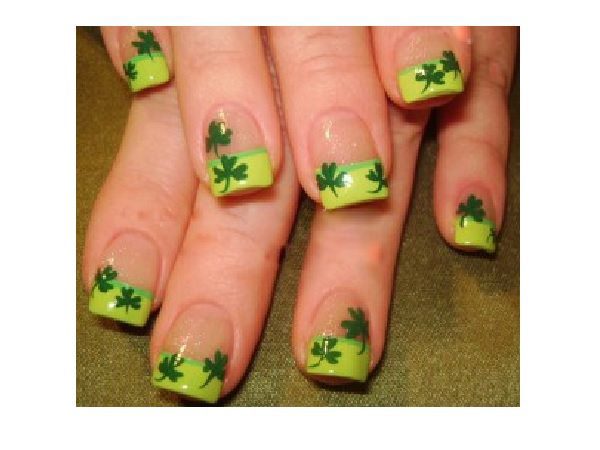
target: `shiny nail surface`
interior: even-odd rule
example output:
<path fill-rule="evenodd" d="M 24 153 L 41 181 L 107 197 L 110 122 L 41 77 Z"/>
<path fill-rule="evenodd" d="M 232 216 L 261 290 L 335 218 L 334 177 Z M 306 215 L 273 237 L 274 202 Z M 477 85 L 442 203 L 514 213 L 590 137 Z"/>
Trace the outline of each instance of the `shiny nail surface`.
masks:
<path fill-rule="evenodd" d="M 371 350 L 369 343 L 369 325 L 364 312 L 360 307 L 348 307 L 347 312 L 347 317 L 339 322 L 339 327 L 346 332 L 339 335 L 321 335 L 315 336 L 309 341 L 306 368 L 308 374 L 337 377 L 363 382 L 367 379 L 369 369 Z"/>
<path fill-rule="evenodd" d="M 136 92 L 168 82 L 170 78 L 168 66 L 160 45 L 151 29 L 137 29 L 133 28 L 123 34 L 123 38 L 128 41 L 122 45 L 130 45 L 132 49 L 124 50 L 125 54 L 134 54 L 134 56 L 126 58 L 126 62 L 123 65 L 123 71 L 127 79 L 130 88 L 132 92 Z"/>
<path fill-rule="evenodd" d="M 227 314 L 218 308 L 208 304 L 199 304 L 186 308 L 175 320 L 168 332 L 152 374 L 152 384 L 156 387 L 178 393 L 193 399 L 211 403 L 215 403 L 219 398 L 225 378 L 227 367 L 232 346 L 232 330 Z"/>
<path fill-rule="evenodd" d="M 269 187 L 273 184 L 273 173 L 271 161 L 268 150 L 264 145 L 264 138 L 260 129 L 253 118 L 242 108 L 228 105 L 217 109 L 209 116 L 213 117 L 208 124 L 205 139 L 205 148 L 208 155 L 207 168 L 212 194 L 217 197 L 229 195 L 234 195 L 257 189 Z"/>
<path fill-rule="evenodd" d="M 464 91 L 464 86 L 460 66 L 453 52 L 449 50 L 444 50 L 438 59 L 433 59 L 422 63 L 399 71 L 397 75 L 397 80 L 399 89 L 403 98 L 406 103 L 411 103 L 450 94 L 456 94 Z"/>
<path fill-rule="evenodd" d="M 154 290 L 158 279 L 160 260 L 158 249 L 152 240 L 142 234 L 135 232 L 126 232 L 119 235 L 109 243 L 103 254 L 102 261 L 95 274 L 89 296 L 89 310 L 94 314 L 136 326 L 144 326 L 149 317 L 154 297 Z"/>
<path fill-rule="evenodd" d="M 460 203 L 457 210 L 457 215 L 454 221 L 454 226 L 455 232 L 454 239 L 455 243 L 461 246 L 483 250 L 489 253 L 494 253 L 496 249 L 496 243 L 497 239 L 496 232 L 496 226 L 494 222 L 488 218 L 482 200 L 471 193 L 465 201 Z"/>
<path fill-rule="evenodd" d="M 328 112 L 316 120 L 311 129 L 309 137 L 309 150 L 311 154 L 311 159 L 315 165 L 315 179 L 323 207 L 329 210 L 366 202 L 385 199 L 388 195 L 388 183 L 383 165 L 376 149 L 369 129 L 364 121 L 355 112 L 344 110 L 337 110 Z"/>

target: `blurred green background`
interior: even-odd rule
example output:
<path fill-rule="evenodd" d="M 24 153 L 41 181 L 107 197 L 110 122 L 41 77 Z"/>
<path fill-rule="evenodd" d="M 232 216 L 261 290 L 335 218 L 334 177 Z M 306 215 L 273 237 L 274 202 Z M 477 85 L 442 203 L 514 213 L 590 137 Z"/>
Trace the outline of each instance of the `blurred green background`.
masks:
<path fill-rule="evenodd" d="M 446 246 L 437 232 L 432 213 L 432 182 L 437 149 L 434 135 L 430 126 L 421 147 L 412 202 L 398 258 L 385 352 L 380 364 L 365 385 L 336 388 L 324 387 L 307 380 L 295 367 L 290 349 L 290 327 L 294 301 L 314 207 L 312 201 L 303 196 L 289 245 L 278 276 L 272 305 L 262 338 L 246 376 L 235 391 L 218 404 L 236 406 L 519 406 L 519 69 L 517 65 L 510 101 L 512 129 L 508 170 L 508 192 L 505 221 L 496 258 L 461 254 Z M 151 386 L 148 359 L 149 336 L 153 320 L 143 329 L 137 330 L 97 318 L 88 312 L 80 271 L 85 232 L 95 198 L 112 164 L 125 126 L 131 95 L 111 65 L 97 27 L 81 27 L 76 30 L 77 172 L 77 371 L 76 404 L 80 406 L 171 406 L 196 404 Z"/>

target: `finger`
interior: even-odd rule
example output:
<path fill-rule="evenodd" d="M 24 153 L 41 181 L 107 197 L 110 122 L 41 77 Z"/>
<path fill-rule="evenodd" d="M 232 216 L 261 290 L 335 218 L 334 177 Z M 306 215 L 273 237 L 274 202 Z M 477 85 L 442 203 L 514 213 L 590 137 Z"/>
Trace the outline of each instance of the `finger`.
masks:
<path fill-rule="evenodd" d="M 470 71 L 470 27 L 449 27 L 373 27 L 372 31 L 374 51 L 381 79 L 387 94 L 397 105 L 410 109 L 431 108 L 448 102 L 457 94 L 462 92 Z"/>
<path fill-rule="evenodd" d="M 168 87 L 151 95 L 134 98 L 119 154 L 95 202 L 86 237 L 83 270 L 86 286 L 90 292 L 90 309 L 93 313 L 138 326 L 145 325 L 152 307 L 156 308 L 161 301 L 168 276 L 188 220 L 196 184 L 180 130 L 179 114 L 174 87 Z"/>
<path fill-rule="evenodd" d="M 178 92 L 186 138 L 194 166 L 201 181 L 211 188 L 213 195 L 218 196 L 246 193 L 271 186 L 281 163 L 280 130 L 271 81 L 266 64 L 261 37 L 258 29 L 254 27 L 178 27 L 172 29 Z"/>
<path fill-rule="evenodd" d="M 255 192 L 251 202 L 240 202 L 230 198 L 216 199 L 203 186 L 198 189 L 194 212 L 180 253 L 170 278 L 166 299 L 159 316 L 151 339 L 151 360 L 153 368 L 153 382 L 157 387 L 209 402 L 214 402 L 231 391 L 243 377 L 261 333 L 270 300 L 282 248 L 288 238 L 297 204 L 299 188 L 288 145 L 283 156 L 280 172 L 271 189 Z M 176 373 L 171 370 L 177 364 Z"/>
<path fill-rule="evenodd" d="M 473 32 L 473 69 L 468 87 L 464 94 L 440 111 L 438 139 L 439 147 L 434 186 L 434 202 L 436 221 L 441 234 L 448 243 L 464 249 L 480 249 L 491 253 L 495 251 L 498 231 L 502 224 L 505 199 L 506 180 L 505 175 L 508 149 L 509 127 L 507 97 L 511 84 L 516 48 L 516 29 L 507 27 L 476 27 Z"/>
<path fill-rule="evenodd" d="M 428 111 L 407 111 L 391 106 L 390 113 L 394 151 L 395 168 L 390 177 L 390 201 L 371 205 L 367 208 L 342 210 L 332 214 L 321 210 L 316 212 L 300 281 L 294 319 L 292 341 L 296 363 L 304 372 L 320 381 L 333 384 L 353 381 L 364 381 L 379 361 L 383 350 L 393 274 L 400 239 L 412 189 L 416 157 L 424 126 L 428 116 Z M 332 338 L 336 340 L 332 346 Z"/>
<path fill-rule="evenodd" d="M 120 76 L 127 82 L 132 92 L 136 92 L 167 83 L 170 79 L 172 63 L 171 41 L 168 27 L 102 27 L 102 33 L 106 47 L 112 62 Z"/>
<path fill-rule="evenodd" d="M 368 29 L 359 27 L 273 27 L 269 32 L 282 91 L 283 104 L 297 171 L 301 183 L 308 195 L 328 209 L 333 209 L 364 202 L 386 199 L 388 195 L 387 175 L 391 170 L 390 140 L 385 95 L 379 81 L 372 57 Z"/>

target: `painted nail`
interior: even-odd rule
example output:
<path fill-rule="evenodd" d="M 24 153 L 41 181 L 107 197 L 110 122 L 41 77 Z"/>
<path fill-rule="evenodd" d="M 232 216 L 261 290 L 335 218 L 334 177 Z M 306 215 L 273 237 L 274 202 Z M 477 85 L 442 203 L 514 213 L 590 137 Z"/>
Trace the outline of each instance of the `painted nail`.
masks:
<path fill-rule="evenodd" d="M 208 154 L 207 169 L 210 180 L 211 192 L 217 197 L 243 193 L 271 186 L 273 182 L 273 173 L 270 157 L 261 131 L 253 117 L 241 108 L 233 106 L 217 108 L 209 117 L 205 141 L 205 147 Z"/>
<path fill-rule="evenodd" d="M 334 300 L 322 305 L 316 317 L 315 329 L 321 331 L 309 340 L 306 368 L 307 373 L 314 375 L 343 378 L 363 382 L 367 379 L 369 370 L 371 351 L 369 343 L 369 324 L 364 309 L 357 305 L 347 306 L 347 302 Z"/>
<path fill-rule="evenodd" d="M 116 237 L 108 246 L 103 255 L 102 262 L 96 272 L 89 299 L 89 309 L 92 313 L 136 326 L 144 326 L 148 320 L 154 296 L 155 285 L 158 279 L 159 269 L 159 255 L 155 244 L 147 238 L 139 233 L 127 232 Z"/>
<path fill-rule="evenodd" d="M 232 343 L 232 329 L 227 315 L 216 306 L 205 304 L 199 304 L 190 307 L 183 311 L 175 320 L 168 333 L 152 375 L 152 384 L 159 388 L 175 392 L 190 398 L 214 404 L 219 398 L 223 384 Z"/>
<path fill-rule="evenodd" d="M 495 222 L 487 215 L 486 209 L 490 203 L 487 201 L 485 207 L 482 199 L 473 194 L 469 194 L 465 201 L 459 204 L 457 210 L 457 215 L 454 221 L 455 232 L 454 239 L 455 243 L 461 246 L 483 250 L 489 253 L 495 252 L 497 239 Z"/>
<path fill-rule="evenodd" d="M 406 103 L 411 103 L 450 94 L 456 94 L 464 91 L 464 86 L 460 67 L 454 53 L 450 50 L 443 50 L 439 56 L 419 64 L 400 70 L 397 75 L 397 80 L 399 89 L 403 98 Z"/>
<path fill-rule="evenodd" d="M 315 175 L 322 203 L 325 209 L 329 210 L 361 203 L 388 198 L 388 183 L 382 163 L 378 156 L 370 133 L 365 123 L 354 113 L 344 111 L 336 113 L 329 114 L 316 122 L 311 131 L 309 139 L 309 147 L 317 166 Z"/>
<path fill-rule="evenodd" d="M 170 79 L 168 66 L 160 45 L 151 29 L 140 29 L 135 28 L 124 28 L 121 34 L 121 52 L 124 63 L 123 68 L 124 73 L 128 81 L 129 86 L 132 92 L 136 92 L 165 83 Z"/>

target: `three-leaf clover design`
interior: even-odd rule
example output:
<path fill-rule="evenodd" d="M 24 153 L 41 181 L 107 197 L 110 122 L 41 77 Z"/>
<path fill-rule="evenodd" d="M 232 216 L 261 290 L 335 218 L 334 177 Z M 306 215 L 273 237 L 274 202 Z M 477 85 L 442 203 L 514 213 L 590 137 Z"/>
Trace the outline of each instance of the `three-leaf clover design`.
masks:
<path fill-rule="evenodd" d="M 443 67 L 443 70 L 445 73 L 454 72 L 454 78 L 455 80 L 459 72 L 461 72 L 457 59 L 452 51 L 443 51 L 443 57 L 440 61 Z"/>
<path fill-rule="evenodd" d="M 162 376 L 154 379 L 157 381 L 161 381 L 167 378 L 173 382 L 177 382 L 178 379 L 184 375 L 182 372 L 176 370 L 176 368 L 183 364 L 184 358 L 177 354 L 173 354 L 170 356 L 165 356 L 159 365 L 158 369 Z"/>
<path fill-rule="evenodd" d="M 334 337 L 324 337 L 322 341 L 322 345 L 317 341 L 315 341 L 311 350 L 311 355 L 319 357 L 319 360 L 315 363 L 309 366 L 311 368 L 319 366 L 321 362 L 325 359 L 329 364 L 335 364 L 339 363 L 338 358 L 340 358 L 342 354 L 341 352 L 336 350 L 331 350 L 336 346 L 338 339 Z"/>
<path fill-rule="evenodd" d="M 429 87 L 432 83 L 436 84 L 441 85 L 445 84 L 444 77 L 445 73 L 442 71 L 436 71 L 436 64 L 423 64 L 421 69 L 417 70 L 415 77 L 415 81 L 425 81 L 425 85 L 421 93 L 424 93 Z"/>
<path fill-rule="evenodd" d="M 150 30 L 145 31 L 147 32 L 141 31 L 138 32 L 138 36 L 140 39 L 140 41 L 132 41 L 132 46 L 136 47 L 139 55 L 146 53 L 152 58 L 152 50 L 157 51 L 161 51 L 161 48 L 158 42 L 156 42 L 153 32 Z"/>
<path fill-rule="evenodd" d="M 208 135 L 205 139 L 206 148 L 207 152 L 214 150 L 216 156 L 219 157 L 218 150 L 218 145 L 229 145 L 231 142 L 232 129 L 227 128 L 225 123 L 221 121 L 213 121 L 209 124 Z"/>
<path fill-rule="evenodd" d="M 133 296 L 134 290 L 133 288 L 121 287 L 121 295 L 116 295 L 116 308 L 125 307 L 125 311 L 127 314 L 130 307 L 135 310 L 139 310 L 141 306 L 141 296 Z"/>
<path fill-rule="evenodd" d="M 111 265 L 108 265 L 102 269 L 98 269 L 95 278 L 94 284 L 92 288 L 92 293 L 97 288 L 100 292 L 105 293 L 112 289 L 113 289 L 113 284 L 110 283 L 110 281 L 115 280 L 118 274 Z"/>
<path fill-rule="evenodd" d="M 206 380 L 200 388 L 204 388 L 213 378 L 217 378 L 218 380 L 223 381 L 224 380 L 225 368 L 229 357 L 225 354 L 221 354 L 220 350 L 216 350 L 214 357 L 214 361 L 208 358 L 205 358 L 203 372 L 210 372 Z"/>
<path fill-rule="evenodd" d="M 248 166 L 245 162 L 236 166 L 237 158 L 236 156 L 227 157 L 229 156 L 223 154 L 220 158 L 222 168 L 218 167 L 213 167 L 213 171 L 216 176 L 214 180 L 215 184 L 218 184 L 225 181 L 224 189 L 219 192 L 223 193 L 227 192 L 230 186 L 231 177 L 237 181 L 247 180 L 248 174 L 247 175 Z"/>
<path fill-rule="evenodd" d="M 352 320 L 345 320 L 341 322 L 341 326 L 346 329 L 346 338 L 356 338 L 361 335 L 362 339 L 362 345 L 361 349 L 357 354 L 359 355 L 363 353 L 366 347 L 366 342 L 368 338 L 368 322 L 365 318 L 364 311 L 360 308 L 355 309 L 350 307 L 348 310 Z"/>
<path fill-rule="evenodd" d="M 130 61 L 125 64 L 123 64 L 123 69 L 126 76 L 127 76 L 129 80 L 135 80 L 137 77 L 137 73 L 135 63 L 131 61 Z"/>
<path fill-rule="evenodd" d="M 378 183 L 377 188 L 372 191 L 367 191 L 374 194 L 380 192 L 383 188 L 388 186 L 386 177 L 384 177 L 382 164 L 379 162 L 375 162 L 374 169 L 370 169 L 366 177 L 368 180 Z"/>
<path fill-rule="evenodd" d="M 337 198 L 336 188 L 342 188 L 346 186 L 345 178 L 347 173 L 341 170 L 336 176 L 337 167 L 336 163 L 332 162 L 331 164 L 323 163 L 321 169 L 320 173 L 316 175 L 317 182 L 319 190 L 322 191 L 329 188 Z"/>
<path fill-rule="evenodd" d="M 464 220 L 467 216 L 471 216 L 476 222 L 481 222 L 485 216 L 485 212 L 482 207 L 483 201 L 471 194 L 467 199 L 467 203 L 460 203 L 458 209 L 457 213 L 461 213 L 460 225 L 461 229 L 464 225 Z"/>

